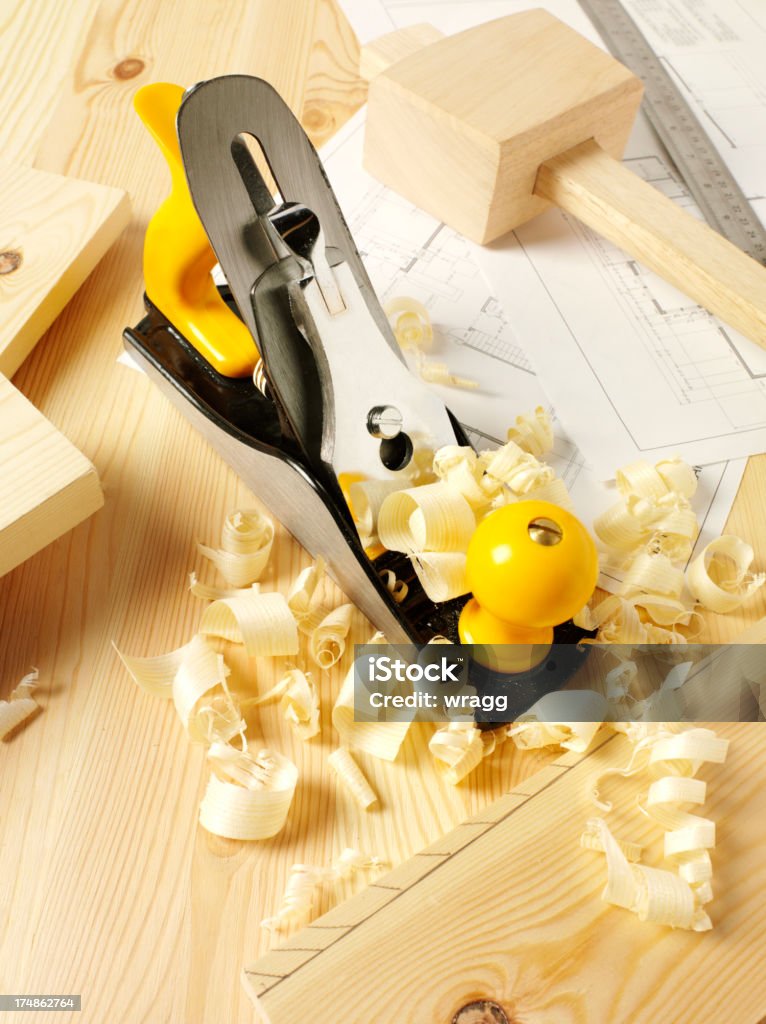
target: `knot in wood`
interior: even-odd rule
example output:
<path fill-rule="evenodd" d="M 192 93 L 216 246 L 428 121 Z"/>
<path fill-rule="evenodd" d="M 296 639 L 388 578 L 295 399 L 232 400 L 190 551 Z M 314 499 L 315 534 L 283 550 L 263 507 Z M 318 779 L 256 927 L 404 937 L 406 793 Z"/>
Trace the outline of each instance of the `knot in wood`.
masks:
<path fill-rule="evenodd" d="M 120 80 L 128 80 L 133 78 L 140 74 L 145 68 L 145 63 L 140 58 L 131 58 L 122 59 L 114 68 L 113 71 L 114 77 Z"/>
<path fill-rule="evenodd" d="M 23 260 L 21 252 L 17 250 L 8 250 L 0 253 L 0 275 L 10 274 L 19 268 Z"/>
<path fill-rule="evenodd" d="M 335 117 L 329 105 L 313 102 L 304 108 L 301 120 L 306 131 L 311 137 L 323 139 L 332 135 L 335 129 Z"/>
<path fill-rule="evenodd" d="M 478 1000 L 465 1005 L 454 1016 L 451 1024 L 514 1024 L 501 1006 L 494 1001 L 486 1000 Z"/>

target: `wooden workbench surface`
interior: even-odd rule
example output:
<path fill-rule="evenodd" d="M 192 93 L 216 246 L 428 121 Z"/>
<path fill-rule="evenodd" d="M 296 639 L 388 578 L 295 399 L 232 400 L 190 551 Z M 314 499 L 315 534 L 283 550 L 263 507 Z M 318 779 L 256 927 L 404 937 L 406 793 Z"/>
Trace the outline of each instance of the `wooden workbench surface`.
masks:
<path fill-rule="evenodd" d="M 26 362 L 13 381 L 96 465 L 106 490 L 105 509 L 0 581 L 0 699 L 33 664 L 40 669 L 42 714 L 0 749 L 0 993 L 82 993 L 81 1022 L 253 1021 L 253 1009 L 240 984 L 241 969 L 270 945 L 259 921 L 275 911 L 293 861 L 323 864 L 348 844 L 399 862 L 538 768 L 545 757 L 515 752 L 510 743 L 455 790 L 444 786 L 433 773 L 424 728 L 412 730 L 395 765 L 363 760 L 385 807 L 364 817 L 339 800 L 323 759 L 334 745 L 329 712 L 342 672 L 322 676 L 322 738 L 301 747 L 269 707 L 251 721 L 267 741 L 297 760 L 302 774 L 287 828 L 273 840 L 255 845 L 214 839 L 196 825 L 197 804 L 206 778 L 203 749 L 188 744 L 172 708 L 138 692 L 115 657 L 112 640 L 134 655 L 165 652 L 190 638 L 202 609 L 186 588 L 186 573 L 195 566 L 194 539 L 215 541 L 226 510 L 253 504 L 254 498 L 143 376 L 117 364 L 122 329 L 142 315 L 141 249 L 145 226 L 169 184 L 160 155 L 131 108 L 134 90 L 151 80 L 190 82 L 234 70 L 270 79 L 293 105 L 316 144 L 324 142 L 364 100 L 355 37 L 330 0 L 5 0 L 0 36 L 1 153 L 23 164 L 126 188 L 133 198 L 133 222 Z M 761 568 L 766 560 L 766 532 L 762 527 L 763 461 L 752 460 L 729 527 L 754 544 Z M 280 531 L 267 584 L 283 588 L 309 558 Z M 762 601 L 743 614 L 709 621 L 707 639 L 725 639 L 765 610 Z M 258 664 L 258 689 L 269 685 L 271 668 Z M 247 687 L 246 666 L 234 659 L 234 678 Z M 35 1014 L 5 1016 L 33 1024 Z M 355 639 L 365 638 L 362 620 L 355 625 Z"/>

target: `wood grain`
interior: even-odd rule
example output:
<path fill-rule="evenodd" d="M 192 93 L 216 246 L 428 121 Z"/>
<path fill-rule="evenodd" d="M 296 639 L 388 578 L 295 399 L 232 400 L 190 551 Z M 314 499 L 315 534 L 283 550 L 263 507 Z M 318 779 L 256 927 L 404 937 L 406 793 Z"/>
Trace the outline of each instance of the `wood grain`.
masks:
<path fill-rule="evenodd" d="M 394 765 L 359 757 L 382 802 L 381 809 L 363 816 L 332 779 L 324 760 L 334 743 L 329 710 L 348 662 L 321 677 L 322 738 L 299 747 L 271 706 L 251 718 L 251 730 L 298 761 L 302 777 L 286 831 L 258 845 L 215 840 L 196 826 L 196 808 L 206 778 L 202 750 L 187 744 L 172 708 L 137 692 L 116 659 L 111 642 L 136 655 L 164 652 L 190 638 L 202 611 L 186 589 L 186 572 L 195 566 L 194 539 L 215 541 L 226 510 L 258 501 L 143 377 L 116 363 L 122 328 L 142 316 L 141 252 L 144 227 L 169 186 L 161 158 L 130 108 L 133 91 L 148 80 L 191 81 L 231 70 L 264 75 L 283 91 L 318 143 L 331 135 L 364 98 L 355 39 L 331 0 L 74 0 L 58 7 L 49 0 L 24 0 L 11 9 L 30 11 L 0 43 L 12 125 L 0 127 L 38 168 L 127 189 L 133 200 L 133 222 L 67 306 L 13 381 L 95 463 L 107 492 L 104 510 L 0 580 L 0 698 L 6 696 L 29 665 L 40 667 L 43 713 L 0 749 L 0 992 L 81 991 L 84 1011 L 58 1017 L 57 1022 L 252 1022 L 254 1009 L 240 984 L 240 970 L 270 947 L 259 921 L 276 910 L 292 862 L 324 863 L 350 844 L 399 863 L 536 771 L 551 755 L 517 754 L 509 743 L 457 788 L 446 787 L 431 766 L 428 726 L 414 727 Z M 752 460 L 732 522 L 766 560 L 761 496 L 766 485 L 766 462 Z M 309 559 L 280 529 L 266 586 L 282 588 Z M 266 688 L 280 667 L 231 657 L 233 683 L 241 692 Z M 709 618 L 711 638 L 724 639 L 765 606 L 761 597 L 740 615 Z M 41 1014 L 5 1015 L 10 1024 L 34 1024 Z M 357 619 L 351 640 L 365 639 L 369 627 Z M 352 894 L 348 883 L 336 898 Z"/>
<path fill-rule="evenodd" d="M 246 971 L 246 979 L 264 1023 L 293 1024 L 297 1009 L 310 1004 L 312 1024 L 428 1022 L 450 1022 L 465 1004 L 486 999 L 501 1005 L 510 1022 L 608 1024 L 615 1021 L 714 1024 L 727 1020 L 757 1024 L 766 1012 L 766 978 L 751 967 L 752 946 L 759 943 L 766 906 L 766 866 L 760 853 L 766 838 L 766 794 L 763 787 L 765 725 L 750 723 L 716 727 L 733 742 L 727 764 L 705 766 L 709 795 L 700 812 L 718 822 L 713 931 L 697 934 L 640 923 L 635 916 L 599 901 L 606 874 L 602 855 L 579 849 L 579 835 L 594 809 L 586 794 L 601 770 L 627 762 L 631 748 L 624 737 L 610 734 L 587 757 L 565 754 L 507 796 L 300 933 Z M 608 819 L 615 835 L 647 845 L 645 864 L 661 863 L 661 832 L 636 810 L 636 798 L 647 789 L 646 777 L 610 783 L 608 795 L 615 806 Z"/>
<path fill-rule="evenodd" d="M 103 505 L 103 498 L 97 474 L 91 463 L 22 395 L 0 373 L 0 577 L 82 521 Z"/>
<path fill-rule="evenodd" d="M 0 372 L 11 378 L 34 346 L 127 224 L 130 216 L 128 196 L 122 190 L 64 177 L 13 164 L 0 164 L 0 329 Z"/>
<path fill-rule="evenodd" d="M 540 167 L 534 189 L 536 194 L 566 210 L 681 290 L 699 304 L 760 345 L 766 348 L 766 269 L 727 240 L 634 174 L 591 139 L 547 161 Z"/>
<path fill-rule="evenodd" d="M 549 204 L 533 191 L 539 167 L 548 159 L 592 137 L 616 159 L 622 155 L 640 103 L 643 85 L 629 70 L 546 11 L 539 8 L 502 17 L 431 43 L 419 51 L 411 34 L 399 45 L 410 52 L 371 80 L 365 132 L 364 165 L 371 174 L 421 208 L 479 244 L 490 242 L 547 209 Z M 396 36 L 383 37 L 389 54 L 397 48 Z M 509 54 L 513 54 L 513 74 L 508 73 Z"/>

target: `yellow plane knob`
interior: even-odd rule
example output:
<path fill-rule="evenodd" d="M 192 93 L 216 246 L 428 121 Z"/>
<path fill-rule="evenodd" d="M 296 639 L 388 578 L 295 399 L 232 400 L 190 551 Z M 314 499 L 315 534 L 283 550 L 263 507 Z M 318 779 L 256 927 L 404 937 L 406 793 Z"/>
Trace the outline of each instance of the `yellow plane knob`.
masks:
<path fill-rule="evenodd" d="M 468 583 L 473 595 L 461 614 L 459 628 L 461 642 L 478 645 L 473 657 L 501 671 L 521 671 L 531 668 L 545 657 L 553 638 L 553 627 L 568 620 L 587 603 L 595 588 L 598 576 L 598 559 L 595 545 L 588 531 L 576 517 L 560 507 L 544 501 L 523 501 L 498 509 L 479 524 L 469 544 L 467 562 Z M 492 649 L 499 645 L 509 645 L 505 652 Z"/>

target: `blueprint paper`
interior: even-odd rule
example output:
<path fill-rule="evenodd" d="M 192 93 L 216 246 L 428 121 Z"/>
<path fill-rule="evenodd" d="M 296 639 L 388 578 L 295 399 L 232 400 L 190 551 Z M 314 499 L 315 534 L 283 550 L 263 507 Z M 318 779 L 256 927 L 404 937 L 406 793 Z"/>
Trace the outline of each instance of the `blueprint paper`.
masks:
<path fill-rule="evenodd" d="M 435 330 L 434 358 L 446 362 L 452 372 L 477 380 L 481 386 L 476 392 L 433 386 L 462 423 L 476 448 L 495 447 L 504 442 L 507 429 L 519 413 L 550 404 L 530 363 L 477 265 L 472 244 L 367 175 L 362 168 L 364 111 L 360 111 L 323 149 L 322 160 L 381 303 L 398 294 L 416 297 L 428 308 Z M 614 486 L 599 481 L 559 422 L 555 422 L 554 452 L 547 459 L 568 486 L 578 515 L 586 524 L 618 498 Z M 741 460 L 703 467 L 698 473 L 699 487 L 693 505 L 703 527 L 695 551 L 721 533 L 740 482 L 745 463 Z M 602 572 L 601 585 L 613 591 L 621 580 L 618 573 Z"/>
<path fill-rule="evenodd" d="M 601 477 L 611 476 L 616 466 L 642 457 L 652 461 L 676 453 L 695 465 L 766 452 L 766 353 L 575 220 L 553 210 L 491 246 L 473 249 L 504 311 L 569 434 Z M 355 29 L 365 37 L 379 33 L 388 19 L 387 30 L 427 20 L 446 33 L 527 8 L 526 0 L 444 0 L 425 3 L 412 0 L 343 0 Z M 627 152 L 631 169 L 692 210 L 686 190 L 668 164 L 664 151 L 645 119 L 639 118 Z M 598 37 L 575 0 L 555 0 L 542 5 L 599 44 Z M 681 10 L 681 4 L 647 0 L 643 7 L 656 11 L 666 6 Z"/>
<path fill-rule="evenodd" d="M 766 76 L 763 71 L 766 51 L 766 4 L 761 0 L 697 0 L 693 3 L 680 4 L 673 0 L 622 0 L 623 4 L 684 94 L 687 101 L 762 222 L 766 227 Z"/>

